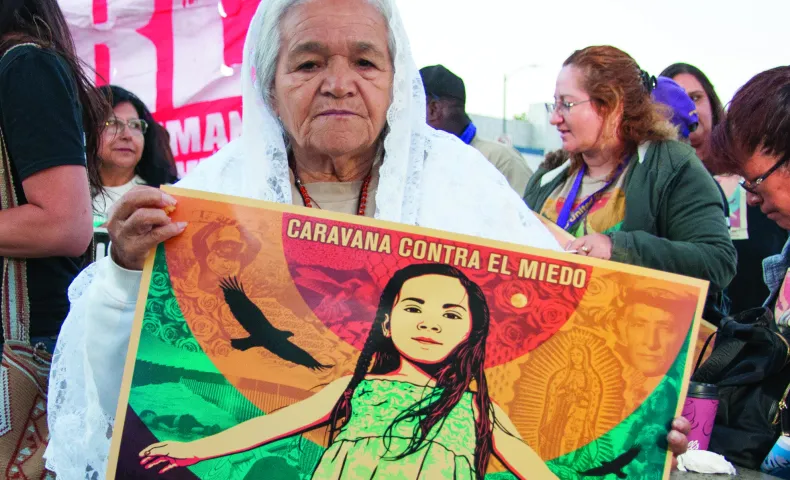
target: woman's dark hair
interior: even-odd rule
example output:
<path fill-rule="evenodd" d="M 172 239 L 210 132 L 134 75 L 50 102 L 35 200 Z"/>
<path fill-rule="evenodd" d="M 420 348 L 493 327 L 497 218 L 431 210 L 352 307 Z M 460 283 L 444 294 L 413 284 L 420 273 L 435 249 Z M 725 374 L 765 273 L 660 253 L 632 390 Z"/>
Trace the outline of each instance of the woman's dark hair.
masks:
<path fill-rule="evenodd" d="M 427 275 L 439 275 L 458 279 L 468 293 L 472 326 L 468 337 L 451 352 L 447 359 L 432 372 L 436 382 L 435 392 L 397 416 L 385 435 L 391 436 L 394 425 L 399 422 L 417 419 L 414 435 L 406 451 L 399 453 L 398 458 L 402 458 L 419 450 L 434 426 L 441 423 L 474 382 L 476 387 L 475 404 L 479 413 L 475 427 L 476 431 L 475 466 L 478 478 L 484 477 L 492 450 L 492 420 L 496 422 L 484 372 L 485 348 L 489 327 L 489 310 L 483 291 L 459 270 L 445 264 L 417 264 L 403 268 L 395 273 L 383 290 L 373 324 L 359 358 L 349 385 L 333 409 L 331 416 L 331 439 L 341 429 L 340 420 L 348 421 L 352 414 L 351 399 L 355 390 L 367 374 L 386 374 L 395 371 L 400 365 L 400 356 L 391 338 L 384 335 L 382 327 L 392 310 L 404 283 L 410 279 Z"/>
<path fill-rule="evenodd" d="M 135 109 L 140 119 L 144 120 L 148 125 L 144 138 L 144 147 L 141 158 L 135 169 L 135 173 L 141 177 L 148 185 L 155 187 L 172 183 L 178 180 L 174 158 L 169 143 L 167 130 L 155 121 L 151 113 L 143 102 L 134 94 L 118 86 L 111 85 L 100 87 L 100 91 L 111 104 L 113 108 L 122 103 L 130 103 Z"/>
<path fill-rule="evenodd" d="M 711 142 L 711 153 L 728 173 L 743 173 L 742 166 L 758 151 L 768 155 L 778 157 L 779 161 L 787 159 L 790 154 L 790 137 L 787 133 L 790 128 L 790 67 L 782 66 L 759 73 L 738 90 L 730 104 L 726 117 L 713 131 Z"/>
<path fill-rule="evenodd" d="M 84 133 L 86 137 L 86 152 L 87 168 L 92 194 L 96 195 L 103 190 L 99 170 L 99 162 L 98 152 L 101 133 L 108 109 L 108 105 L 94 87 L 92 82 L 81 68 L 82 64 L 78 58 L 68 26 L 56 0 L 0 0 L 0 55 L 16 44 L 31 42 L 55 52 L 66 62 L 75 80 L 75 85 L 82 108 Z"/>
<path fill-rule="evenodd" d="M 692 65 L 684 63 L 676 63 L 671 65 L 662 71 L 660 75 L 674 79 L 677 76 L 681 74 L 689 74 L 696 78 L 701 85 L 710 103 L 712 112 L 712 128 L 720 123 L 725 116 L 723 105 L 708 77 L 700 70 L 696 67 Z"/>
<path fill-rule="evenodd" d="M 579 69 L 583 76 L 582 87 L 589 95 L 593 106 L 598 114 L 605 119 L 623 112 L 615 136 L 624 144 L 624 154 L 635 153 L 639 145 L 647 141 L 657 142 L 677 138 L 677 131 L 667 119 L 665 107 L 653 101 L 651 92 L 656 80 L 645 73 L 632 57 L 625 52 L 612 46 L 591 46 L 575 52 L 566 59 L 562 66 L 573 66 Z M 581 166 L 582 161 L 581 154 L 572 155 L 572 170 Z"/>

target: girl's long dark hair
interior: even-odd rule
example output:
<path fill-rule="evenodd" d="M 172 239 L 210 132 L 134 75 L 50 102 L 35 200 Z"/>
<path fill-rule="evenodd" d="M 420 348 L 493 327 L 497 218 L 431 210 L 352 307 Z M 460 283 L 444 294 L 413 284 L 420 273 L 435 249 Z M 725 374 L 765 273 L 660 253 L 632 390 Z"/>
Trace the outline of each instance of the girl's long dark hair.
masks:
<path fill-rule="evenodd" d="M 130 103 L 135 109 L 139 117 L 149 125 L 144 137 L 144 147 L 141 158 L 135 169 L 135 173 L 141 177 L 149 186 L 158 187 L 164 184 L 175 183 L 178 179 L 174 158 L 169 143 L 169 137 L 166 129 L 156 122 L 146 105 L 135 95 L 127 90 L 114 85 L 100 87 L 100 91 L 113 108 L 122 103 Z"/>
<path fill-rule="evenodd" d="M 72 73 L 82 110 L 84 133 L 86 137 L 86 152 L 87 168 L 92 195 L 102 192 L 102 186 L 99 170 L 100 161 L 98 155 L 100 137 L 109 107 L 107 103 L 96 90 L 92 82 L 82 69 L 82 64 L 78 58 L 69 29 L 63 14 L 56 0 L 0 0 L 0 55 L 16 44 L 31 42 L 55 52 L 65 61 Z"/>
<path fill-rule="evenodd" d="M 392 310 L 404 283 L 410 279 L 426 275 L 440 275 L 458 279 L 468 293 L 472 325 L 470 335 L 453 350 L 445 361 L 437 366 L 433 374 L 436 380 L 436 388 L 432 394 L 399 415 L 388 429 L 386 434 L 391 434 L 394 425 L 399 422 L 417 419 L 414 436 L 406 451 L 399 453 L 397 458 L 402 458 L 421 449 L 433 427 L 442 422 L 470 388 L 473 381 L 476 385 L 475 404 L 479 414 L 475 427 L 476 432 L 475 465 L 478 479 L 485 475 L 493 447 L 492 434 L 493 408 L 488 392 L 484 369 L 485 359 L 485 348 L 489 327 L 489 310 L 483 291 L 459 270 L 445 264 L 418 264 L 406 267 L 396 272 L 384 288 L 373 324 L 359 358 L 349 385 L 333 409 L 331 416 L 331 438 L 335 437 L 344 422 L 351 418 L 352 411 L 351 400 L 355 390 L 368 373 L 385 374 L 395 371 L 400 365 L 400 355 L 391 339 L 385 336 L 382 328 L 387 316 L 391 316 Z"/>

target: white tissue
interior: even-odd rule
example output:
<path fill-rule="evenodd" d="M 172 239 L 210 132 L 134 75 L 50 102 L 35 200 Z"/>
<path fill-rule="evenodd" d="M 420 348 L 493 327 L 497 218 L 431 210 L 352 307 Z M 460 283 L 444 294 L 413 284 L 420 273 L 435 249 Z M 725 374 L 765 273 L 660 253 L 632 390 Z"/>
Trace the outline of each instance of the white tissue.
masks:
<path fill-rule="evenodd" d="M 686 472 L 688 471 L 693 472 L 709 474 L 721 474 L 736 475 L 737 473 L 733 465 L 722 456 L 712 452 L 701 450 L 688 450 L 686 453 L 678 457 L 678 470 Z"/>

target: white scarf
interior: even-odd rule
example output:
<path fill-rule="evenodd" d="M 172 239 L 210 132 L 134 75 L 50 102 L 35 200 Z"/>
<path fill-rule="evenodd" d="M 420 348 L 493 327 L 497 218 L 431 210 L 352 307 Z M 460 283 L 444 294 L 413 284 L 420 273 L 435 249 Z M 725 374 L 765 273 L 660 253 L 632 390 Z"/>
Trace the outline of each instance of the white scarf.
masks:
<path fill-rule="evenodd" d="M 393 14 L 387 20 L 395 41 L 393 98 L 387 113 L 389 131 L 384 142 L 385 157 L 379 173 L 380 177 L 376 197 L 375 218 L 549 249 L 559 249 L 556 240 L 509 186 L 505 178 L 475 149 L 466 145 L 455 136 L 432 129 L 426 124 L 424 90 L 400 16 L 391 0 L 385 0 Z M 242 69 L 243 121 L 242 136 L 196 167 L 178 186 L 193 189 L 283 203 L 292 203 L 286 149 L 280 124 L 262 99 L 261 93 L 253 78 L 256 43 L 263 19 L 274 2 L 264 1 L 260 5 L 249 29 L 245 45 Z"/>

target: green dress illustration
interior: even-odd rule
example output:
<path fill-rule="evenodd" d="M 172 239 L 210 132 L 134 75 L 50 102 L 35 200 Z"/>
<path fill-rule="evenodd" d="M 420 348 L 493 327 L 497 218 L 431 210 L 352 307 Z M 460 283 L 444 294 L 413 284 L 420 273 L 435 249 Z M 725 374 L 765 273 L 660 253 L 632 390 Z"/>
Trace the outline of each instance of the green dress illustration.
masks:
<path fill-rule="evenodd" d="M 400 459 L 395 458 L 407 450 L 417 422 L 415 418 L 394 424 L 389 436 L 384 434 L 399 414 L 434 393 L 434 388 L 404 382 L 378 379 L 365 379 L 358 386 L 351 399 L 352 415 L 322 457 L 313 475 L 313 479 L 386 480 L 474 479 L 475 424 L 472 393 L 464 393 L 461 399 L 442 422 L 435 425 L 419 450 Z"/>

